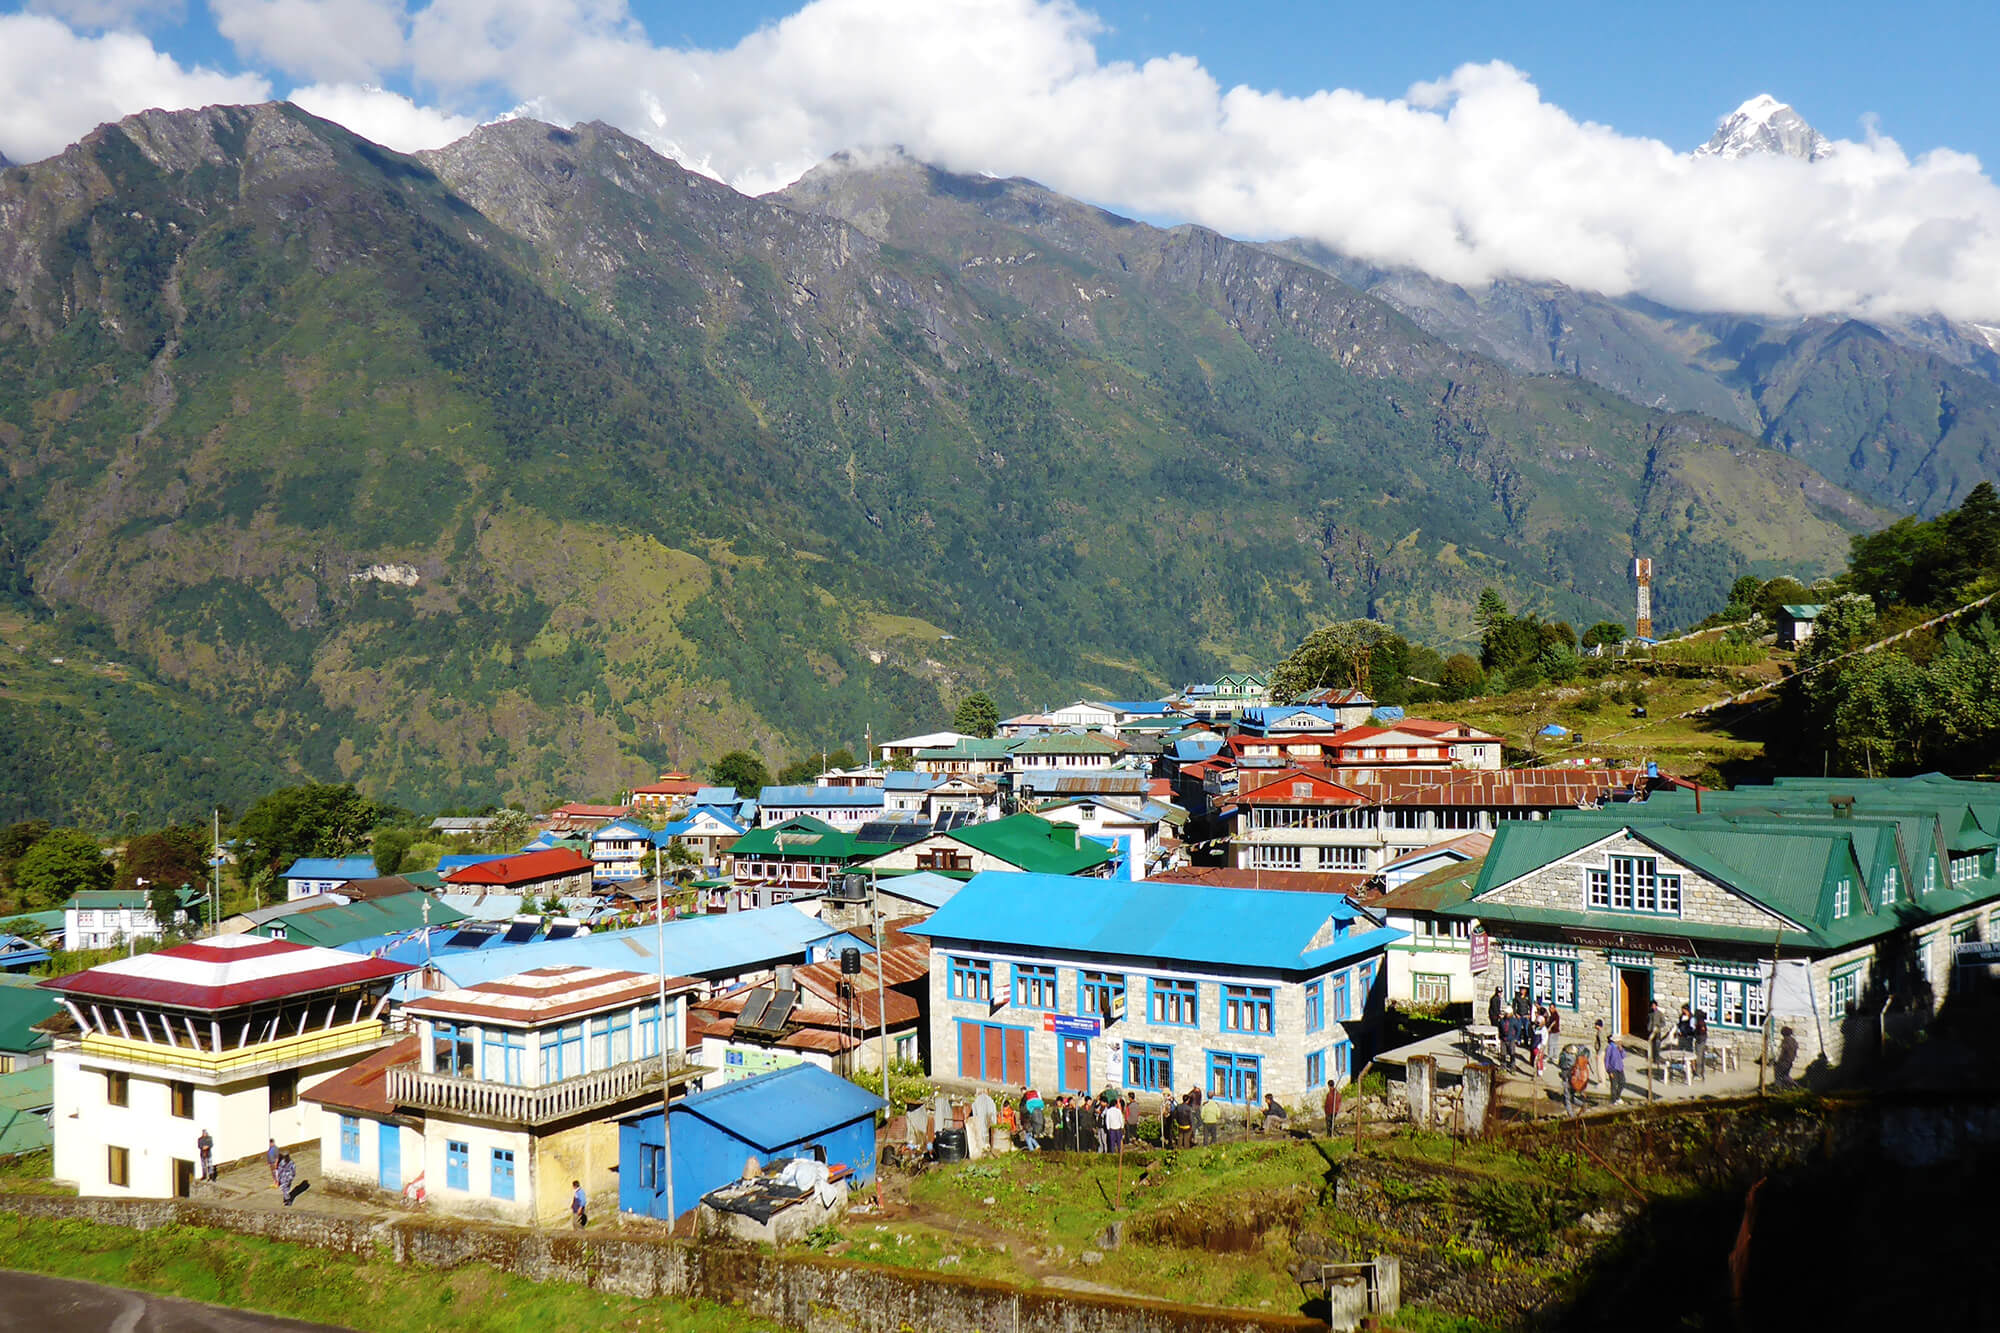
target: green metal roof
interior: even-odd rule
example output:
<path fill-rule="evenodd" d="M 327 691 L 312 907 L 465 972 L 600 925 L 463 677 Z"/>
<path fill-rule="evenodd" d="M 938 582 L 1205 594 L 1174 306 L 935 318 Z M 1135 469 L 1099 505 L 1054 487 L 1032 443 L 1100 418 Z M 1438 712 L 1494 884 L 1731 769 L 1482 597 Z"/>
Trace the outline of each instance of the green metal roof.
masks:
<path fill-rule="evenodd" d="M 1090 755 L 1123 753 L 1120 746 L 1100 736 L 1083 733 L 1052 733 L 1020 740 L 1012 749 L 1012 754 L 1085 754 Z"/>
<path fill-rule="evenodd" d="M 920 750 L 916 754 L 915 758 L 927 760 L 962 759 L 1002 759 L 1007 757 L 1019 742 L 1016 738 L 982 738 L 966 737 L 950 747 Z"/>
<path fill-rule="evenodd" d="M 465 919 L 465 914 L 426 894 L 411 892 L 294 913 L 259 925 L 254 932 L 264 937 L 279 937 L 295 943 L 335 948 L 358 941 L 434 925 L 445 925 Z"/>
<path fill-rule="evenodd" d="M 1077 829 L 1055 824 L 1027 812 L 988 822 L 964 827 L 943 835 L 1028 872 L 1071 876 L 1103 865 L 1115 858 L 1111 848 L 1079 836 Z"/>
<path fill-rule="evenodd" d="M 1823 609 L 1823 604 L 1784 604 L 1781 609 L 1795 620 L 1811 620 L 1816 619 Z"/>
<path fill-rule="evenodd" d="M 47 1048 L 50 1043 L 47 1035 L 33 1030 L 33 1025 L 51 1017 L 61 1009 L 55 993 L 39 988 L 37 978 L 0 973 L 0 1052 L 20 1054 Z"/>
<path fill-rule="evenodd" d="M 53 1066 L 45 1062 L 36 1066 L 0 1076 L 0 1157 L 8 1157 L 46 1149 L 52 1146 L 52 1131 L 40 1112 L 53 1105 Z"/>
<path fill-rule="evenodd" d="M 749 830 L 739 837 L 730 848 L 730 854 L 737 859 L 780 856 L 784 857 L 845 862 L 857 854 L 854 837 L 812 816 L 800 815 L 774 826 Z"/>

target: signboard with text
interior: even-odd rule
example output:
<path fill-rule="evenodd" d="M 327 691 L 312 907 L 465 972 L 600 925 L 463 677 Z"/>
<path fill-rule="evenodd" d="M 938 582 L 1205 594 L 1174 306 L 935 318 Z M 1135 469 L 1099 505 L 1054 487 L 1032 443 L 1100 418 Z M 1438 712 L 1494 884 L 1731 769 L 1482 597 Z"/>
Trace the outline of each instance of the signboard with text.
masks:
<path fill-rule="evenodd" d="M 1101 1021 L 1095 1017 L 1044 1014 L 1043 1029 L 1062 1037 L 1091 1038 L 1099 1036 L 1102 1030 Z"/>
<path fill-rule="evenodd" d="M 1470 948 L 1470 970 L 1475 974 L 1482 974 L 1487 970 L 1490 960 L 1490 938 L 1481 925 L 1475 924 L 1469 936 Z"/>

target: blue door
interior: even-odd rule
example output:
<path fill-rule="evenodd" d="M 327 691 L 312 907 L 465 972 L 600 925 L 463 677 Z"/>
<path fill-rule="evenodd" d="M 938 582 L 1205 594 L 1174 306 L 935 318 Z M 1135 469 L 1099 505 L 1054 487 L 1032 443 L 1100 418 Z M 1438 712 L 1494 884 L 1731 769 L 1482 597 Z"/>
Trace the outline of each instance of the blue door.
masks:
<path fill-rule="evenodd" d="M 400 1129 L 394 1123 L 379 1123 L 379 1184 L 382 1189 L 398 1192 L 402 1187 L 400 1172 Z"/>

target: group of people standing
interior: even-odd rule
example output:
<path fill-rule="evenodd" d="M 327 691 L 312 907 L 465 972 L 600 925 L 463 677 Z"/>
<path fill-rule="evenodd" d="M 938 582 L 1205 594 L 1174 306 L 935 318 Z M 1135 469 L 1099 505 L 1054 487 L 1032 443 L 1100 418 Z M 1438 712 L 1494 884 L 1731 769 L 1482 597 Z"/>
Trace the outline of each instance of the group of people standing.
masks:
<path fill-rule="evenodd" d="M 1053 1104 L 1046 1102 L 1037 1090 L 1025 1087 L 1018 1101 L 1012 1100 L 995 1112 L 995 1122 L 1026 1149 L 1078 1152 L 1118 1152 L 1136 1111 L 1136 1095 L 1092 1097 L 1061 1093 Z M 979 1097 L 990 1099 L 983 1091 Z"/>
<path fill-rule="evenodd" d="M 1615 1035 L 1607 1042 L 1604 1021 L 1597 1021 L 1592 1046 L 1561 1044 L 1562 1022 L 1559 1009 L 1533 1001 L 1526 986 L 1520 986 L 1509 1004 L 1496 986 L 1487 1005 L 1487 1022 L 1497 1029 L 1503 1059 L 1510 1070 L 1517 1068 L 1518 1053 L 1525 1053 L 1535 1075 L 1540 1076 L 1554 1051 L 1566 1109 L 1573 1115 L 1581 1108 L 1582 1094 L 1592 1080 L 1591 1064 L 1593 1055 L 1601 1062 L 1613 1104 L 1622 1103 L 1626 1086 L 1627 1052 Z M 1710 1028 L 1705 1011 L 1682 1004 L 1677 1020 L 1669 1018 L 1656 1001 L 1650 1007 L 1646 1028 L 1653 1065 L 1659 1066 L 1666 1046 L 1691 1053 L 1693 1077 L 1705 1080 Z"/>

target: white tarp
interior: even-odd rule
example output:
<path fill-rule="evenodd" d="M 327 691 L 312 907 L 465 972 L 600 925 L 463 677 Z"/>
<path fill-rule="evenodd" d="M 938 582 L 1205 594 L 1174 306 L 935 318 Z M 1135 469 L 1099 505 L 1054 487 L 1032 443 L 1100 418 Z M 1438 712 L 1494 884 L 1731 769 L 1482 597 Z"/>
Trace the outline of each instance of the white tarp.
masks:
<path fill-rule="evenodd" d="M 1805 961 L 1778 960 L 1761 962 L 1758 967 L 1767 998 L 1767 1011 L 1775 1015 L 1802 1016 L 1817 1013 L 1809 966 Z"/>

